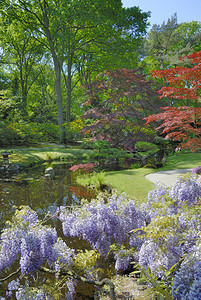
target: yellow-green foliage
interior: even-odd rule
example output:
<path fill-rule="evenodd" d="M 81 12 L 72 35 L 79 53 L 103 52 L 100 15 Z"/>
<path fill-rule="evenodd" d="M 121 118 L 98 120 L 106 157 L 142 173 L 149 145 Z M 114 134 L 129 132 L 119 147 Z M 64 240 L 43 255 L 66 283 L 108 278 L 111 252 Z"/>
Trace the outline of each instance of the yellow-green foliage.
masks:
<path fill-rule="evenodd" d="M 156 216 L 148 226 L 140 228 L 143 230 L 144 234 L 139 237 L 146 237 L 146 239 L 151 239 L 157 242 L 159 241 L 166 240 L 168 236 L 174 236 L 175 230 L 177 227 L 178 229 L 178 215 L 173 215 L 169 216 Z"/>
<path fill-rule="evenodd" d="M 89 270 L 94 266 L 96 262 L 99 258 L 100 256 L 98 252 L 99 251 L 93 250 L 85 250 L 87 249 L 83 250 L 85 251 L 81 250 L 78 252 L 74 261 L 74 267 L 78 269 Z"/>
<path fill-rule="evenodd" d="M 62 126 L 69 132 L 73 134 L 78 134 L 83 127 L 84 125 L 81 119 L 78 119 L 71 122 L 62 124 L 64 125 Z"/>
<path fill-rule="evenodd" d="M 95 172 L 83 175 L 77 177 L 77 182 L 82 185 L 87 186 L 92 186 L 96 188 L 97 190 L 103 184 L 105 184 L 105 172 L 103 171 L 99 172 Z"/>

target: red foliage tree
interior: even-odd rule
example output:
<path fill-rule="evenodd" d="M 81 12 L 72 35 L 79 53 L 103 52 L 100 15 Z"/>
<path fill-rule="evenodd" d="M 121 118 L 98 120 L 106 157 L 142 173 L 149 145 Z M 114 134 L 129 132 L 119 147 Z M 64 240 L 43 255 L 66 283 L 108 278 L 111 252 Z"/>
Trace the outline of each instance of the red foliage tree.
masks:
<path fill-rule="evenodd" d="M 89 97 L 85 104 L 88 110 L 83 116 L 83 118 L 93 120 L 92 124 L 82 129 L 86 133 L 90 133 L 98 139 L 104 139 L 109 141 L 114 147 L 122 146 L 131 150 L 136 141 L 143 139 L 143 134 L 146 141 L 154 137 L 149 135 L 148 130 L 143 132 L 145 121 L 141 119 L 160 108 L 157 102 L 157 94 L 153 88 L 153 81 L 147 79 L 145 75 L 139 74 L 136 70 L 118 69 L 119 70 L 106 71 L 98 75 L 96 79 L 89 85 L 85 87 L 86 93 Z"/>
<path fill-rule="evenodd" d="M 161 108 L 165 112 L 163 112 L 146 117 L 147 124 L 153 121 L 158 121 L 161 123 L 155 130 L 161 130 L 162 128 L 161 134 L 165 135 L 165 138 L 180 142 L 177 148 L 190 149 L 194 151 L 201 148 L 201 104 L 200 100 L 201 82 L 201 51 L 179 58 L 183 60 L 187 59 L 192 63 L 192 67 L 176 67 L 172 69 L 153 71 L 151 76 L 165 79 L 166 85 L 161 88 L 157 93 L 161 94 L 159 98 L 168 97 L 178 100 L 186 100 L 187 106 L 181 106 L 177 107 L 169 106 Z"/>

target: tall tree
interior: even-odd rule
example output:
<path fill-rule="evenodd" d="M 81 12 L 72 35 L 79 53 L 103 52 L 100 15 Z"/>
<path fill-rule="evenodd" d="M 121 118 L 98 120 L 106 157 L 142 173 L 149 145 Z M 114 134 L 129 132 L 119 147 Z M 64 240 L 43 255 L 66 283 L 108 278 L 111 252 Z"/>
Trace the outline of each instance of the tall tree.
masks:
<path fill-rule="evenodd" d="M 144 48 L 141 50 L 143 59 L 142 64 L 147 70 L 149 72 L 154 69 L 164 69 L 168 67 L 173 66 L 184 65 L 184 62 L 179 59 L 182 56 L 188 54 L 193 53 L 193 51 L 200 51 L 201 37 L 201 22 L 194 21 L 187 23 L 183 23 L 179 24 L 177 20 L 177 16 L 175 13 L 166 23 L 164 22 L 160 25 L 154 25 L 148 33 L 144 43 Z"/>
<path fill-rule="evenodd" d="M 145 76 L 140 74 L 136 70 L 118 69 L 120 70 L 106 71 L 101 74 L 89 85 L 88 84 L 86 93 L 89 97 L 85 104 L 88 109 L 83 118 L 89 119 L 93 120 L 92 124 L 82 129 L 86 133 L 90 133 L 98 139 L 104 139 L 110 141 L 115 146 L 123 146 L 132 149 L 136 141 L 143 140 L 149 141 L 154 139 L 153 135 L 150 135 L 151 130 L 147 130 L 142 126 L 146 123 L 141 119 L 152 111 L 153 112 L 157 110 L 157 104 L 153 101 L 157 99 L 157 95 L 151 86 L 151 81 L 147 81 Z"/>
<path fill-rule="evenodd" d="M 181 58 L 181 60 L 187 59 L 191 61 L 192 67 L 189 68 L 180 66 L 170 69 L 156 71 L 152 71 L 153 78 L 154 77 L 164 78 L 168 85 L 163 86 L 158 92 L 162 95 L 159 98 L 168 97 L 184 103 L 185 100 L 186 105 L 177 107 L 169 106 L 163 108 L 164 112 L 148 116 L 146 120 L 148 124 L 153 121 L 157 121 L 161 124 L 155 129 L 160 131 L 164 135 L 166 139 L 170 139 L 179 142 L 179 147 L 188 149 L 197 150 L 201 148 L 201 104 L 200 100 L 201 72 L 201 51 L 199 51 Z"/>
<path fill-rule="evenodd" d="M 41 71 L 40 69 L 36 69 L 36 65 L 41 62 L 42 58 L 44 54 L 44 50 L 41 44 L 33 37 L 29 31 L 28 31 L 15 21 L 11 21 L 11 23 L 9 19 L 3 19 L 1 23 L 0 32 L 0 42 L 1 48 L 4 53 L 4 65 L 9 71 L 13 75 L 14 81 L 19 77 L 18 84 L 19 87 L 17 92 L 17 86 L 13 89 L 13 93 L 18 96 L 21 100 L 21 107 L 22 115 L 26 118 L 28 114 L 27 109 L 27 99 L 29 90 Z M 32 72 L 35 67 L 35 74 L 31 77 Z"/>
<path fill-rule="evenodd" d="M 126 20 L 127 22 L 123 27 L 131 32 L 135 27 L 136 36 L 145 31 L 147 18 L 147 14 L 142 14 L 139 9 L 135 12 L 137 16 L 135 19 L 131 13 L 122 16 L 123 7 L 120 0 L 116 1 L 106 0 L 102 1 L 98 0 L 95 1 L 89 0 L 83 2 L 76 0 L 71 1 L 67 3 L 64 0 L 60 1 L 49 0 L 45 1 L 35 0 L 30 1 L 24 0 L 19 0 L 11 2 L 8 0 L 5 1 L 6 8 L 4 11 L 24 24 L 29 28 L 36 38 L 40 39 L 43 37 L 43 42 L 51 54 L 54 65 L 55 77 L 55 89 L 57 101 L 58 122 L 61 132 L 63 121 L 63 106 L 61 86 L 61 75 L 62 69 L 66 66 L 66 83 L 68 96 L 67 97 L 67 120 L 69 120 L 71 84 L 71 76 L 73 68 L 73 59 L 76 52 L 81 50 L 88 52 L 88 45 L 107 42 L 109 45 L 116 32 L 122 31 L 122 24 L 117 24 L 116 20 Z"/>

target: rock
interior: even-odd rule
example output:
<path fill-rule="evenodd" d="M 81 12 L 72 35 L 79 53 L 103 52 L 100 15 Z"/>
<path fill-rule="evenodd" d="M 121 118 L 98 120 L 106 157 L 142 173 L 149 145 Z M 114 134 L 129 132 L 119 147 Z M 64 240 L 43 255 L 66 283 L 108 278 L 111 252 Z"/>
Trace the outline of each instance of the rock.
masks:
<path fill-rule="evenodd" d="M 54 169 L 52 167 L 48 167 L 50 168 L 45 169 L 45 177 L 49 179 L 54 179 L 55 177 Z"/>

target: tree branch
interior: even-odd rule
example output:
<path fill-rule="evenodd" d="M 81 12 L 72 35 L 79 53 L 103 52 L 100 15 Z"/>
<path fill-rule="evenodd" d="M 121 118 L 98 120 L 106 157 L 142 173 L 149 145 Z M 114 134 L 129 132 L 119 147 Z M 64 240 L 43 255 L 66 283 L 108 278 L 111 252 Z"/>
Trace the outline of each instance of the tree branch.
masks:
<path fill-rule="evenodd" d="M 98 281 L 90 280 L 84 277 L 79 275 L 72 270 L 68 270 L 62 269 L 58 272 L 44 267 L 41 267 L 39 270 L 43 272 L 51 274 L 55 274 L 58 276 L 70 276 L 85 283 L 91 284 L 99 286 L 102 286 L 106 284 L 109 286 L 110 290 L 110 298 L 111 300 L 115 300 L 116 299 L 114 290 L 114 286 L 113 282 L 109 279 L 108 278 L 104 278 L 102 281 Z"/>
<path fill-rule="evenodd" d="M 7 280 L 13 276 L 19 273 L 21 269 L 22 268 L 18 268 L 16 271 L 10 274 L 6 277 L 2 278 L 0 278 L 0 282 L 3 282 Z"/>

